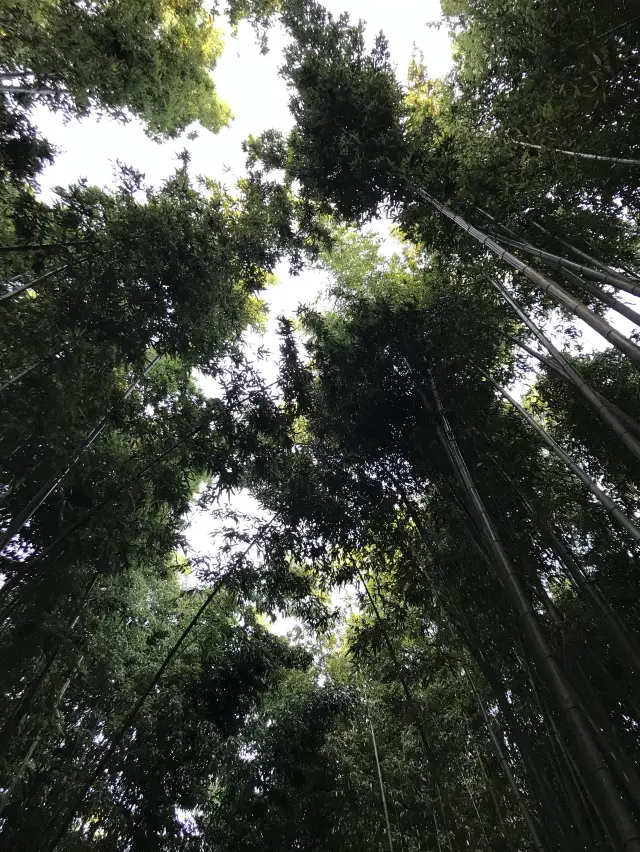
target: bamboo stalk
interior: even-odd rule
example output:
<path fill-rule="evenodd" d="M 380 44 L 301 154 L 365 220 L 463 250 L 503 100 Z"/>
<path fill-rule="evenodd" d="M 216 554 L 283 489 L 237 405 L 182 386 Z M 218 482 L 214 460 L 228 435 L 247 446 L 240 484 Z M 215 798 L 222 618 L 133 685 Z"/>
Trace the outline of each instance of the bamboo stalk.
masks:
<path fill-rule="evenodd" d="M 43 281 L 64 270 L 68 267 L 68 263 L 52 270 L 29 282 L 23 284 L 13 290 L 0 295 L 0 302 L 9 298 L 13 298 L 26 290 L 31 289 Z"/>
<path fill-rule="evenodd" d="M 452 811 L 446 786 L 439 781 L 440 772 L 438 767 L 434 764 L 428 737 L 422 721 L 419 708 L 407 681 L 390 639 L 379 610 L 360 569 L 352 558 L 352 564 L 364 589 L 377 621 L 381 628 L 384 642 L 396 672 L 396 677 L 400 684 L 422 743 L 428 775 L 434 784 L 439 803 L 444 829 L 450 849 L 452 845 L 449 815 Z"/>
<path fill-rule="evenodd" d="M 542 852 L 546 852 L 547 848 L 541 836 L 539 826 L 532 816 L 516 781 L 504 749 L 504 745 L 497 736 L 483 701 L 468 668 L 464 667 L 465 675 L 471 686 L 491 740 L 494 746 L 497 756 L 524 822 L 533 840 L 533 848 Z"/>
<path fill-rule="evenodd" d="M 590 720 L 585 714 L 578 696 L 554 654 L 529 600 L 478 492 L 445 414 L 432 376 L 429 371 L 429 380 L 440 425 L 441 443 L 456 474 L 464 486 L 498 571 L 503 575 L 505 588 L 522 626 L 524 634 L 530 644 L 548 686 L 573 736 L 577 754 L 589 778 L 592 795 L 596 798 L 601 798 L 615 826 L 621 845 L 626 852 L 640 852 L 640 833 L 628 805 L 621 797 L 605 759 L 593 735 Z"/>
<path fill-rule="evenodd" d="M 526 264 L 502 246 L 488 235 L 471 225 L 449 208 L 419 188 L 417 188 L 418 193 L 434 207 L 499 257 L 511 266 L 521 272 L 544 293 L 582 319 L 609 342 L 629 357 L 636 366 L 640 368 L 640 348 L 632 342 L 552 280 Z M 640 287 L 634 287 L 640 294 Z"/>
<path fill-rule="evenodd" d="M 379 757 L 375 733 L 371 716 L 369 716 L 369 721 L 374 754 L 380 788 L 381 797 L 386 827 L 389 848 L 390 852 L 394 852 L 393 842 L 389 818 L 383 777 Z"/>
<path fill-rule="evenodd" d="M 470 362 L 501 395 L 514 407 L 554 453 L 585 486 L 596 498 L 616 522 L 629 533 L 635 541 L 640 541 L 640 531 L 627 516 L 614 502 L 558 444 L 552 437 L 506 389 L 501 386 L 488 374 L 472 361 Z"/>
<path fill-rule="evenodd" d="M 560 271 L 569 282 L 582 289 L 594 296 L 607 306 L 639 327 L 640 327 L 640 315 L 629 306 L 618 300 L 608 292 L 590 282 L 585 280 L 570 270 L 563 268 Z"/>
<path fill-rule="evenodd" d="M 619 274 L 595 270 L 590 267 L 576 263 L 560 256 L 540 249 L 529 243 L 500 237 L 500 241 L 508 244 L 557 266 L 564 267 L 597 283 L 605 283 L 636 296 L 640 296 L 640 286 L 633 280 Z"/>
<path fill-rule="evenodd" d="M 602 395 L 598 394 L 571 364 L 565 356 L 558 350 L 524 311 L 503 285 L 491 278 L 492 284 L 539 341 L 564 370 L 568 378 L 591 405 L 599 416 L 612 430 L 637 460 L 640 460 L 640 443 L 631 426 L 625 425 Z"/>
<path fill-rule="evenodd" d="M 4 384 L 0 388 L 0 393 L 7 389 L 17 382 L 25 376 L 32 372 L 45 362 L 46 359 L 42 359 L 32 364 L 10 379 Z"/>
<path fill-rule="evenodd" d="M 22 94 L 43 95 L 53 95 L 57 94 L 55 90 L 49 89 L 42 89 L 25 86 L 8 86 L 0 85 L 0 93 L 5 94 Z"/>
<path fill-rule="evenodd" d="M 546 228 L 531 218 L 527 220 L 539 230 L 547 235 L 578 256 L 587 261 L 590 265 L 599 269 L 608 274 L 619 275 L 616 270 L 600 261 L 596 258 L 580 249 L 571 243 L 563 239 L 552 233 Z M 620 265 L 620 269 L 630 278 L 634 278 L 638 279 L 637 275 Z"/>
<path fill-rule="evenodd" d="M 6 530 L 0 539 L 0 554 L 7 545 L 23 528 L 42 506 L 47 499 L 58 487 L 84 454 L 106 428 L 108 422 L 106 414 L 100 420 L 85 439 L 76 455 L 63 470 L 54 475 L 49 481 L 45 483 L 31 500 L 11 521 Z M 147 366 L 141 375 L 134 380 L 126 390 L 123 398 L 127 400 L 143 379 L 150 371 L 160 359 L 161 355 L 156 355 Z"/>
<path fill-rule="evenodd" d="M 521 147 L 543 151 L 551 151 L 574 157 L 606 162 L 619 165 L 625 165 L 640 166 L 640 160 L 631 158 L 619 158 L 580 152 L 543 146 L 531 143 L 509 139 L 510 142 Z"/>
<path fill-rule="evenodd" d="M 601 591 L 590 579 L 562 537 L 533 504 L 519 483 L 515 482 L 491 452 L 490 455 L 497 470 L 510 487 L 536 525 L 568 577 L 583 595 L 594 615 L 604 623 L 613 645 L 619 652 L 627 664 L 640 676 L 640 646 L 615 610 Z M 484 440 L 490 445 L 489 438 L 482 432 Z"/>

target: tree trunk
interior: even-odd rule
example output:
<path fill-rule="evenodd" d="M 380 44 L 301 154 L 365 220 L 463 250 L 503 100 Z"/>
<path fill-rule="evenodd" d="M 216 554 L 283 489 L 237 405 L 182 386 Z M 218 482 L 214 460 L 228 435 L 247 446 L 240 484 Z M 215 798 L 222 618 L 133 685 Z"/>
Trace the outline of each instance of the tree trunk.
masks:
<path fill-rule="evenodd" d="M 635 541 L 640 541 L 640 531 L 627 516 L 613 501 L 586 473 L 581 467 L 574 462 L 571 458 L 533 417 L 526 411 L 522 405 L 515 400 L 507 390 L 503 388 L 481 369 L 474 364 L 476 368 L 495 389 L 514 407 L 554 453 L 585 486 L 595 497 L 617 523 L 628 532 Z"/>
<path fill-rule="evenodd" d="M 65 264 L 52 270 L 29 282 L 25 283 L 10 291 L 0 295 L 0 302 L 7 299 L 12 298 L 29 289 L 33 288 L 43 281 L 66 269 L 69 264 Z"/>
<path fill-rule="evenodd" d="M 625 425 L 602 395 L 594 391 L 589 384 L 578 372 L 567 359 L 551 342 L 521 308 L 517 301 L 511 296 L 503 285 L 492 279 L 494 286 L 538 340 L 547 350 L 565 372 L 568 378 L 592 406 L 601 419 L 610 427 L 636 459 L 640 461 L 640 440 L 634 435 L 635 430 Z"/>
<path fill-rule="evenodd" d="M 435 404 L 435 412 L 439 421 L 438 432 L 442 446 L 453 468 L 467 492 L 470 505 L 474 512 L 498 571 L 503 577 L 505 590 L 520 621 L 526 641 L 530 646 L 550 691 L 573 737 L 577 755 L 584 768 L 592 795 L 601 800 L 615 827 L 616 833 L 625 852 L 640 852 L 640 835 L 632 813 L 618 791 L 610 771 L 593 735 L 590 722 L 584 713 L 579 698 L 555 656 L 541 627 L 534 609 L 529 601 L 493 524 L 482 502 L 444 413 L 433 378 L 429 372 L 429 381 Z"/>
<path fill-rule="evenodd" d="M 510 139 L 510 142 L 521 147 L 543 151 L 550 151 L 574 157 L 606 162 L 618 165 L 640 166 L 640 160 L 629 158 L 621 158 L 578 152 L 574 151 L 541 146 L 536 144 Z"/>

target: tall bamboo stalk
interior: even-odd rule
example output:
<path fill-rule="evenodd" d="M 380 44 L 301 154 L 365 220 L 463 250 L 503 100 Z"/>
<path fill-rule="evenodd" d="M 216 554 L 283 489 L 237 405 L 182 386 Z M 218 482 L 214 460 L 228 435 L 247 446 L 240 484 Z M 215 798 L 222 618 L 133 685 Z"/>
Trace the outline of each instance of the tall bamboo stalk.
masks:
<path fill-rule="evenodd" d="M 44 89 L 26 86 L 0 86 L 0 94 L 31 94 L 35 96 L 42 95 L 54 95 L 57 93 L 53 90 L 44 88 Z"/>
<path fill-rule="evenodd" d="M 640 315 L 634 309 L 617 299 L 609 293 L 592 283 L 585 280 L 575 273 L 568 269 L 562 268 L 561 273 L 569 282 L 582 289 L 591 295 L 595 297 L 604 304 L 639 327 L 640 327 Z"/>
<path fill-rule="evenodd" d="M 81 245 L 88 243 L 90 240 L 84 240 L 68 241 L 53 243 L 27 244 L 0 245 L 0 253 L 9 252 L 16 252 L 38 250 L 43 250 L 47 249 Z"/>
<path fill-rule="evenodd" d="M 523 262 L 488 235 L 474 227 L 448 207 L 437 200 L 418 187 L 417 192 L 436 209 L 472 236 L 482 245 L 488 248 L 501 259 L 522 273 L 544 293 L 554 299 L 557 304 L 561 305 L 582 319 L 606 340 L 628 356 L 636 366 L 640 367 L 640 348 L 570 294 L 554 281 Z"/>
<path fill-rule="evenodd" d="M 454 436 L 443 409 L 433 378 L 429 372 L 429 381 L 435 404 L 435 412 L 440 422 L 439 429 L 441 444 L 453 468 L 466 490 L 470 505 L 476 515 L 497 569 L 503 576 L 505 589 L 522 626 L 523 633 L 535 657 L 549 689 L 557 704 L 573 737 L 577 755 L 584 768 L 592 795 L 604 803 L 606 812 L 610 815 L 622 847 L 627 852 L 640 852 L 640 834 L 632 813 L 620 794 L 604 757 L 593 735 L 590 720 L 586 717 L 578 696 L 551 648 L 533 607 L 526 594 L 478 492 Z"/>
<path fill-rule="evenodd" d="M 554 819 L 556 836 L 563 836 L 563 848 L 566 848 L 563 828 L 565 820 L 557 805 L 555 794 L 543 772 L 539 771 L 535 751 L 526 733 L 517 719 L 500 683 L 499 677 L 483 653 L 480 643 L 473 633 L 464 612 L 459 607 L 452 606 L 450 611 L 435 583 L 425 572 L 418 559 L 414 553 L 415 564 L 427 583 L 441 609 L 447 616 L 450 631 L 452 631 L 451 624 L 455 625 L 463 643 L 473 658 L 486 680 L 505 720 L 507 728 L 520 756 L 525 777 L 533 794 L 540 801 L 548 819 Z M 414 523 L 420 538 L 433 560 L 434 554 L 425 528 L 419 513 L 399 482 L 399 495 Z M 489 569 L 495 573 L 492 564 L 483 548 L 479 546 L 480 555 L 488 562 Z M 466 529 L 467 533 L 472 541 L 480 534 L 476 531 Z M 446 580 L 440 576 L 443 587 L 446 587 Z"/>
<path fill-rule="evenodd" d="M 567 381 L 567 377 L 562 368 L 551 358 L 539 352 L 520 339 L 505 332 L 501 332 L 504 336 L 530 355 L 532 356 L 551 371 L 558 375 Z"/>
<path fill-rule="evenodd" d="M 572 383 L 570 378 L 561 366 L 552 359 L 537 351 L 524 342 L 515 337 L 504 332 L 502 332 L 504 336 L 535 358 L 555 374 L 567 382 Z M 594 393 L 601 403 L 610 409 L 610 410 L 630 432 L 640 439 L 640 424 L 624 412 L 617 406 L 604 398 L 599 392 L 594 390 Z"/>
<path fill-rule="evenodd" d="M 546 292 L 560 305 L 582 320 L 590 327 L 603 337 L 603 339 L 612 345 L 628 357 L 636 367 L 640 369 L 640 347 L 612 326 L 608 321 L 592 310 L 584 303 L 555 282 L 549 279 L 551 283 Z M 576 274 L 559 262 L 558 269 L 561 273 Z M 610 296 L 612 307 L 621 307 L 620 313 L 624 311 L 624 307 Z M 541 252 L 527 246 L 524 250 L 542 256 Z M 520 245 L 508 240 L 502 240 L 520 248 Z M 598 296 L 601 292 L 597 290 Z"/>
<path fill-rule="evenodd" d="M 628 665 L 640 676 L 640 646 L 616 611 L 602 592 L 590 579 L 562 536 L 534 505 L 519 483 L 515 482 L 494 456 L 490 455 L 497 471 L 507 483 L 516 497 L 522 504 L 564 572 L 583 596 L 595 617 L 604 624 L 613 647 L 618 650 L 624 665 Z M 489 443 L 488 437 L 483 433 L 484 439 Z"/>
<path fill-rule="evenodd" d="M 522 321 L 557 362 L 564 371 L 567 377 L 591 405 L 599 416 L 613 431 L 636 459 L 640 461 L 640 443 L 631 426 L 625 425 L 605 399 L 593 390 L 589 384 L 530 318 L 504 286 L 494 279 L 490 279 L 493 285 Z"/>
<path fill-rule="evenodd" d="M 540 828 L 530 812 L 511 769 L 503 744 L 496 733 L 483 701 L 476 687 L 473 679 L 469 671 L 465 669 L 466 676 L 470 684 L 483 718 L 485 725 L 495 749 L 498 759 L 512 791 L 514 798 L 533 841 L 533 848 L 542 852 L 546 852 L 547 848 L 540 834 Z"/>
<path fill-rule="evenodd" d="M 369 714 L 369 722 L 372 742 L 379 783 L 381 796 L 389 848 L 390 852 L 394 852 L 393 842 L 389 818 L 383 777 L 379 757 L 376 738 L 373 723 Z"/>
<path fill-rule="evenodd" d="M 583 265 L 576 263 L 556 254 L 542 250 L 527 242 L 499 237 L 501 242 L 509 244 L 518 249 L 546 261 L 555 266 L 568 269 L 586 278 L 599 283 L 605 283 L 636 296 L 640 296 L 640 287 L 635 280 L 627 278 L 619 273 L 605 272 Z"/>
<path fill-rule="evenodd" d="M 223 581 L 219 581 L 215 585 L 170 651 L 147 687 L 126 716 L 95 768 L 91 773 L 88 781 L 82 787 L 75 799 L 71 808 L 65 817 L 59 830 L 54 837 L 48 847 L 49 852 L 53 852 L 66 833 L 72 822 L 77 811 L 91 787 L 109 761 L 134 721 L 147 698 L 155 688 L 172 661 L 206 609 L 223 586 Z"/>
<path fill-rule="evenodd" d="M 565 761 L 561 759 L 558 753 L 557 729 L 553 727 L 551 715 L 538 689 L 529 659 L 523 645 L 524 660 L 530 684 L 532 688 L 551 748 L 550 753 L 556 776 L 559 780 L 564 791 L 574 823 L 586 848 L 591 852 L 597 852 L 592 836 L 587 825 L 589 817 L 586 804 L 582 798 L 574 777 L 569 771 Z"/>
<path fill-rule="evenodd" d="M 100 774 L 107 765 L 127 732 L 133 724 L 144 703 L 157 686 L 165 672 L 179 652 L 182 646 L 189 637 L 203 614 L 229 579 L 226 575 L 216 582 L 200 607 L 191 619 L 165 657 L 162 663 L 145 689 L 128 713 L 110 741 L 102 756 L 75 798 L 71 807 L 65 816 L 59 829 L 47 847 L 47 852 L 53 852 L 65 835 L 85 797 Z M 242 558 L 253 548 L 275 521 L 275 516 L 259 530 L 242 552 Z"/>
<path fill-rule="evenodd" d="M 42 570 L 45 559 L 60 548 L 69 535 L 86 524 L 101 511 L 134 483 L 140 480 L 142 476 L 179 448 L 211 425 L 211 420 L 206 420 L 187 435 L 172 444 L 137 471 L 133 477 L 127 479 L 107 494 L 100 502 L 84 513 L 61 532 L 54 540 L 35 556 L 26 563 L 21 573 L 10 578 L 0 587 L 0 592 L 4 597 L 26 579 L 33 579 Z M 1 624 L 18 605 L 14 602 L 0 614 Z M 54 558 L 54 562 L 60 556 L 59 552 Z"/>
<path fill-rule="evenodd" d="M 614 502 L 588 475 L 557 443 L 552 437 L 507 390 L 500 385 L 487 373 L 471 361 L 471 362 L 481 374 L 520 414 L 535 431 L 553 452 L 585 486 L 595 497 L 617 523 L 626 530 L 635 541 L 640 541 L 640 531 L 631 520 Z"/>
<path fill-rule="evenodd" d="M 0 295 L 0 302 L 7 299 L 12 298 L 29 289 L 36 287 L 37 285 L 67 268 L 69 264 L 65 264 L 50 271 L 29 282 L 27 282 L 12 290 Z"/>
<path fill-rule="evenodd" d="M 543 146 L 522 141 L 509 139 L 510 143 L 529 149 L 533 149 L 543 151 L 549 151 L 575 157 L 611 163 L 615 165 L 623 165 L 640 166 L 640 160 L 631 158 L 620 158 L 574 151 Z"/>
<path fill-rule="evenodd" d="M 43 686 L 63 649 L 62 639 L 55 649 L 44 662 L 38 674 L 34 679 L 24 690 L 18 706 L 12 716 L 5 721 L 0 731 L 0 757 L 5 754 L 12 738 L 19 728 L 24 718 L 28 716 L 36 696 Z M 68 637 L 74 629 L 78 623 L 90 596 L 98 580 L 98 573 L 96 572 L 85 591 L 73 617 L 65 630 Z"/>
<path fill-rule="evenodd" d="M 401 687 L 422 743 L 428 775 L 434 785 L 438 799 L 445 833 L 450 850 L 452 850 L 452 832 L 450 826 L 452 810 L 446 785 L 440 783 L 440 770 L 434 763 L 428 736 L 422 720 L 420 710 L 405 676 L 377 605 L 367 585 L 360 569 L 352 558 L 352 566 L 357 574 L 364 589 L 377 621 L 381 628 L 384 642 L 396 673 L 396 677 Z"/>
<path fill-rule="evenodd" d="M 606 273 L 617 275 L 621 274 L 616 270 L 569 242 L 552 233 L 546 228 L 531 218 L 527 220 L 539 230 L 554 239 L 563 246 L 571 251 L 577 256 L 588 262 L 592 266 Z M 630 278 L 638 279 L 637 274 L 631 272 L 620 264 L 620 269 Z"/>
<path fill-rule="evenodd" d="M 5 791 L 0 798 L 0 816 L 12 797 L 14 791 L 22 778 L 34 754 L 39 742 L 40 735 L 36 736 L 21 763 L 18 769 L 14 774 L 12 780 Z"/>
<path fill-rule="evenodd" d="M 0 386 L 0 393 L 7 389 L 35 370 L 44 363 L 46 359 L 43 358 L 29 366 Z"/>

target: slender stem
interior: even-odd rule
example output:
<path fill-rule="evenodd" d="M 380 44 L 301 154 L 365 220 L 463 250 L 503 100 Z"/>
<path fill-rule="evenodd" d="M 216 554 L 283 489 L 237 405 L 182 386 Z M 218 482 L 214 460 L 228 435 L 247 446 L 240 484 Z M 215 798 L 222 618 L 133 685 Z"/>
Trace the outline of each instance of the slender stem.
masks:
<path fill-rule="evenodd" d="M 589 384 L 529 317 L 502 284 L 495 280 L 491 279 L 493 285 L 519 317 L 565 372 L 568 378 L 591 405 L 602 420 L 610 427 L 636 459 L 640 461 L 640 440 L 635 436 L 633 428 L 625 424 L 602 396 L 594 391 Z"/>
<path fill-rule="evenodd" d="M 566 380 L 567 376 L 562 368 L 552 359 L 539 352 L 521 340 L 503 331 L 504 336 L 510 340 L 549 369 L 561 377 Z"/>
<path fill-rule="evenodd" d="M 524 633 L 534 652 L 541 670 L 574 738 L 577 753 L 589 777 L 594 797 L 601 798 L 616 827 L 623 849 L 640 852 L 640 833 L 628 805 L 621 797 L 605 759 L 593 736 L 590 721 L 585 714 L 578 696 L 559 663 L 538 620 L 538 616 L 529 600 L 483 503 L 449 425 L 432 376 L 429 371 L 429 379 L 440 427 L 441 443 L 455 472 L 463 483 L 498 571 L 503 575 L 505 588 L 522 625 Z"/>
<path fill-rule="evenodd" d="M 502 743 L 495 731 L 483 701 L 468 668 L 464 666 L 464 673 L 470 684 L 485 723 L 486 728 L 496 751 L 497 756 L 507 779 L 517 805 L 533 841 L 534 848 L 543 852 L 547 850 L 540 833 L 539 826 L 532 816 L 517 783 L 512 771 Z"/>
<path fill-rule="evenodd" d="M 4 384 L 0 388 L 0 393 L 7 389 L 24 377 L 35 370 L 44 363 L 46 359 L 42 359 L 32 364 L 10 379 Z"/>
<path fill-rule="evenodd" d="M 471 225 L 461 217 L 453 212 L 448 206 L 440 202 L 420 188 L 416 186 L 415 191 L 436 209 L 468 233 L 482 245 L 488 248 L 501 259 L 523 274 L 544 292 L 557 285 L 541 273 L 526 264 L 485 233 Z M 618 282 L 629 284 L 622 276 L 604 276 L 600 273 L 594 273 L 600 276 L 597 280 L 612 284 L 623 289 Z M 568 261 L 564 261 L 567 265 L 578 267 L 574 270 L 579 273 L 586 268 L 577 264 L 573 265 Z M 629 293 L 636 289 L 640 296 L 640 288 L 635 283 L 631 281 Z M 522 244 L 528 248 L 532 248 L 527 244 Z M 593 273 L 593 269 L 588 272 Z"/>
<path fill-rule="evenodd" d="M 575 157 L 607 162 L 620 165 L 625 165 L 640 166 L 640 160 L 631 158 L 620 158 L 573 151 L 543 146 L 531 143 L 515 140 L 508 140 L 513 144 L 517 145 L 521 147 L 543 151 L 551 151 Z"/>
<path fill-rule="evenodd" d="M 621 655 L 625 665 L 629 665 L 640 676 L 640 647 L 628 628 L 602 592 L 590 579 L 559 532 L 550 524 L 529 498 L 522 488 L 502 466 L 497 458 L 489 453 L 496 469 L 512 490 L 513 494 L 518 498 L 540 532 L 547 545 L 568 577 L 584 597 L 593 614 L 604 623 L 612 644 Z M 490 439 L 482 432 L 484 440 L 490 445 Z"/>
<path fill-rule="evenodd" d="M 561 272 L 566 280 L 600 300 L 604 304 L 639 327 L 640 327 L 640 315 L 633 308 L 618 300 L 609 293 L 592 283 L 581 278 L 580 276 L 568 269 L 562 267 Z"/>
<path fill-rule="evenodd" d="M 394 852 L 393 842 L 389 818 L 386 799 L 384 783 L 379 757 L 373 722 L 369 714 L 369 720 L 372 742 L 378 777 L 386 827 L 389 847 L 390 852 Z"/>
<path fill-rule="evenodd" d="M 0 94 L 21 94 L 44 95 L 56 95 L 55 91 L 51 89 L 42 89 L 25 86 L 0 86 Z"/>
<path fill-rule="evenodd" d="M 428 775 L 434 784 L 438 798 L 444 827 L 450 849 L 452 844 L 448 813 L 452 810 L 445 785 L 439 782 L 440 770 L 434 763 L 427 734 L 420 715 L 420 711 L 417 703 L 410 688 L 390 639 L 377 605 L 365 581 L 363 574 L 352 558 L 352 564 L 357 573 L 382 632 L 384 642 L 396 672 L 396 677 L 399 682 L 417 728 L 423 747 Z"/>
<path fill-rule="evenodd" d="M 29 282 L 27 282 L 12 290 L 0 295 L 0 302 L 7 299 L 12 298 L 29 289 L 33 288 L 37 285 L 67 268 L 69 264 L 65 264 L 54 269 Z"/>
<path fill-rule="evenodd" d="M 617 275 L 621 274 L 616 270 L 600 261 L 596 258 L 580 249 L 571 243 L 563 239 L 552 233 L 546 228 L 539 223 L 532 219 L 527 219 L 531 224 L 539 230 L 558 242 L 559 244 L 573 252 L 577 256 L 588 262 L 591 266 L 595 267 L 608 274 Z M 639 277 L 635 273 L 631 272 L 620 264 L 619 268 L 631 279 Z M 516 235 L 514 235 L 516 239 L 521 239 Z"/>
<path fill-rule="evenodd" d="M 593 269 L 591 267 L 579 264 L 560 256 L 540 249 L 527 242 L 523 242 L 500 237 L 501 242 L 506 243 L 520 250 L 546 261 L 555 266 L 566 268 L 597 283 L 605 283 L 636 296 L 640 296 L 640 285 L 634 280 L 617 273 L 605 272 Z"/>
<path fill-rule="evenodd" d="M 79 450 L 66 467 L 44 484 L 38 492 L 24 508 L 12 519 L 0 540 L 0 554 L 15 535 L 17 535 L 42 506 L 48 498 L 58 487 L 85 453 L 105 429 L 108 422 L 107 415 L 104 415 L 84 440 Z M 141 382 L 145 378 L 161 357 L 157 354 L 146 367 L 142 374 L 135 379 L 126 390 L 123 398 L 127 400 Z"/>
<path fill-rule="evenodd" d="M 87 240 L 79 240 L 74 241 L 67 241 L 48 244 L 44 243 L 38 244 L 19 244 L 3 246 L 0 246 L 0 253 L 5 252 L 16 252 L 57 248 L 72 246 L 83 245 L 90 241 Z"/>
<path fill-rule="evenodd" d="M 552 437 L 507 390 L 501 386 L 487 373 L 472 361 L 470 362 L 501 395 L 514 407 L 554 453 L 585 486 L 596 498 L 617 523 L 626 530 L 635 541 L 640 541 L 640 531 L 631 520 L 614 502 L 558 444 Z"/>

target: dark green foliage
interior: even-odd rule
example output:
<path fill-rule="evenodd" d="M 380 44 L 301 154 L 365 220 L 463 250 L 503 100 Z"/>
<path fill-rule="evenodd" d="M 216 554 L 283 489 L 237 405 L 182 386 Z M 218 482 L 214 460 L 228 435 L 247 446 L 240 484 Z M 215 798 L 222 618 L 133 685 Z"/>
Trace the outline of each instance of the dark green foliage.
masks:
<path fill-rule="evenodd" d="M 0 448 L 1 547 L 0 626 L 0 849 L 238 852 L 361 852 L 394 846 L 396 852 L 515 852 L 637 852 L 640 847 L 638 547 L 484 375 L 521 395 L 528 410 L 634 521 L 640 512 L 634 465 L 584 403 L 584 379 L 593 385 L 596 407 L 640 437 L 637 370 L 612 351 L 575 355 L 578 327 L 555 313 L 554 289 L 508 273 L 467 232 L 469 222 L 498 239 L 526 239 L 557 254 L 588 252 L 635 284 L 637 187 L 626 171 L 550 151 L 556 147 L 622 157 L 637 155 L 635 10 L 609 4 L 579 14 L 576 4 L 447 2 L 444 11 L 456 34 L 456 68 L 448 81 L 430 81 L 416 56 L 405 93 L 397 83 L 382 34 L 367 53 L 363 29 L 307 0 L 239 2 L 224 9 L 234 24 L 247 17 L 262 35 L 278 10 L 291 37 L 284 68 L 296 127 L 287 138 L 273 130 L 246 142 L 252 172 L 232 195 L 213 182 L 191 184 L 186 163 L 158 190 L 144 191 L 141 176 L 125 168 L 113 193 L 80 184 L 60 191 L 52 206 L 36 200 L 34 180 L 51 153 L 26 121 L 32 93 L 4 104 L 0 225 L 5 250 L 0 256 L 4 294 L 33 282 L 3 301 Z M 138 4 L 105 5 L 65 39 L 42 45 L 43 32 L 87 18 L 86 8 L 13 4 L 4 60 L 9 69 L 54 90 L 58 105 L 81 113 L 95 102 L 116 113 L 127 105 L 145 118 L 152 133 L 177 133 L 203 103 L 171 99 L 197 81 L 210 23 L 195 5 L 150 4 L 139 33 L 122 27 L 144 11 Z M 309 258 L 331 275 L 329 301 L 280 320 L 279 377 L 268 385 L 243 355 L 243 331 L 262 322 L 261 293 L 283 260 L 297 273 Z M 139 63 L 184 21 L 198 29 L 173 46 L 169 101 L 157 106 L 154 79 Z M 380 240 L 336 226 L 336 220 L 364 221 L 386 205 L 401 226 L 399 254 L 383 258 Z M 216 522 L 210 554 L 192 554 L 184 532 L 195 496 Z M 283 614 L 298 621 L 288 640 L 277 638 L 264 623 Z M 194 369 L 216 380 L 215 398 L 206 398 L 195 385 Z M 466 224 L 442 218 L 428 192 L 464 215 Z M 533 332 L 530 316 L 553 335 L 567 359 Z M 492 277 L 520 300 L 521 314 L 491 286 Z M 259 502 L 255 519 L 239 511 L 246 495 Z M 336 593 L 356 604 L 341 621 Z M 113 45 L 102 38 L 109 16 L 116 15 Z M 141 53 L 107 65 L 130 44 Z M 544 146 L 539 154 L 513 144 L 520 139 Z M 282 183 L 260 172 L 284 170 Z"/>
<path fill-rule="evenodd" d="M 289 104 L 297 125 L 287 140 L 272 131 L 247 143 L 251 163 L 260 160 L 267 168 L 283 168 L 288 179 L 300 181 L 303 196 L 324 202 L 329 200 L 340 215 L 349 219 L 359 219 L 373 216 L 379 205 L 397 197 L 397 175 L 405 152 L 401 124 L 402 92 L 395 79 L 384 37 L 379 35 L 371 52 L 365 50 L 363 24 L 351 25 L 346 13 L 336 20 L 313 0 L 294 0 L 285 4 L 281 19 L 294 39 L 286 53 L 283 74 L 295 92 Z"/>

